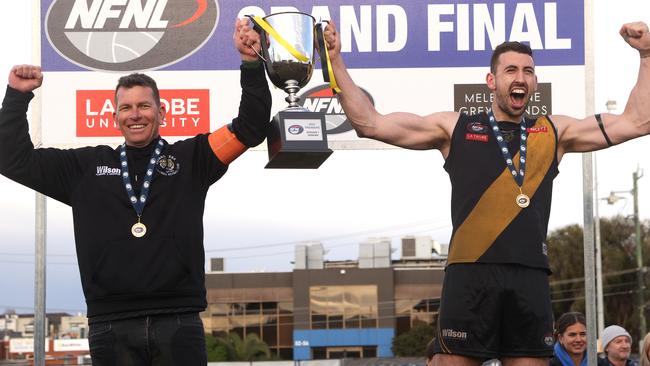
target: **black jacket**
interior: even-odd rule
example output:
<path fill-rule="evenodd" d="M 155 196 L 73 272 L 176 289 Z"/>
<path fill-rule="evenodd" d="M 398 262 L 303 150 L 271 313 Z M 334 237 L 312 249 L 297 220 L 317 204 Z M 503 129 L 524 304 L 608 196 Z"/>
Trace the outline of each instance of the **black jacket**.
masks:
<path fill-rule="evenodd" d="M 599 357 L 598 360 L 597 365 L 600 366 L 613 366 L 606 357 L 604 358 Z M 638 362 L 628 359 L 625 364 L 627 366 L 638 366 Z"/>
<path fill-rule="evenodd" d="M 64 150 L 51 148 L 35 149 L 29 138 L 26 112 L 33 93 L 23 93 L 8 87 L 0 114 L 0 173 L 15 181 L 71 206 L 73 211 L 75 243 L 83 290 L 86 298 L 89 317 L 129 313 L 145 314 L 163 312 L 167 309 L 204 310 L 206 306 L 203 237 L 203 215 L 205 198 L 209 187 L 226 172 L 227 166 L 218 160 L 210 148 L 207 133 L 166 146 L 162 153 L 166 165 L 159 162 L 156 166 L 148 200 L 141 219 L 147 227 L 147 234 L 141 239 L 131 235 L 131 226 L 138 221 L 136 213 L 127 196 L 120 174 L 119 149 L 103 146 Z M 257 126 L 264 129 L 270 118 L 271 97 L 262 66 L 255 69 L 242 68 L 241 82 L 243 90 L 239 116 L 232 122 L 234 126 Z M 127 148 L 130 174 L 143 174 L 155 142 L 147 148 Z"/>

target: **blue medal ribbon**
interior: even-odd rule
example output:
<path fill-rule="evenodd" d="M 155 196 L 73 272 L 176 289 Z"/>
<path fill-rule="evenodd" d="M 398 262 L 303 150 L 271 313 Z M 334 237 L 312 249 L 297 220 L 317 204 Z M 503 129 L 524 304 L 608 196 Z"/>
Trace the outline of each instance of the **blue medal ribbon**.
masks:
<path fill-rule="evenodd" d="M 520 145 L 519 150 L 520 154 L 519 163 L 519 169 L 517 170 L 514 164 L 513 160 L 506 143 L 501 133 L 496 120 L 492 111 L 490 110 L 488 114 L 489 123 L 490 125 L 506 164 L 516 183 L 519 188 L 520 194 L 516 199 L 519 206 L 523 208 L 528 206 L 529 202 L 529 197 L 522 193 L 522 189 L 524 178 L 526 165 L 527 143 L 528 134 L 527 130 L 526 121 L 523 115 L 520 124 Z"/>
<path fill-rule="evenodd" d="M 121 173 L 122 178 L 125 189 L 131 203 L 136 212 L 138 219 L 138 224 L 140 223 L 140 219 L 149 194 L 151 184 L 153 177 L 154 169 L 155 165 L 159 158 L 166 143 L 163 139 L 160 139 L 153 151 L 149 160 L 139 197 L 136 196 L 129 171 L 126 150 L 126 143 L 120 144 L 120 151 Z"/>

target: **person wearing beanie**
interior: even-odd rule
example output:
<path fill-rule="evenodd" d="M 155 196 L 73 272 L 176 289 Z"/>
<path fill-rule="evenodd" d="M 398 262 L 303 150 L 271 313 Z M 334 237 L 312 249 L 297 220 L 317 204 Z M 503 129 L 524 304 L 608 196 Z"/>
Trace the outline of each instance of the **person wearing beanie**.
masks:
<path fill-rule="evenodd" d="M 604 329 L 601 337 L 601 341 L 605 354 L 605 358 L 599 359 L 598 366 L 638 366 L 638 363 L 629 359 L 631 351 L 631 344 L 632 340 L 631 336 L 623 327 L 616 325 L 611 325 Z"/>

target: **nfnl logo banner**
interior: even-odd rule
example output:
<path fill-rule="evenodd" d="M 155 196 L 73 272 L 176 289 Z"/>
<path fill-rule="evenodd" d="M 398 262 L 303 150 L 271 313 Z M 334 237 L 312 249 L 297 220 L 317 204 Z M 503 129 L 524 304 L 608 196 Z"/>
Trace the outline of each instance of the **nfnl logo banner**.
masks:
<path fill-rule="evenodd" d="M 497 1 L 477 0 L 456 1 L 384 0 L 379 1 L 342 0 L 253 0 L 245 2 L 234 0 L 42 0 L 42 65 L 46 71 L 104 70 L 109 71 L 153 70 L 233 70 L 238 68 L 239 58 L 232 45 L 234 18 L 249 15 L 264 15 L 284 11 L 299 11 L 311 14 L 317 19 L 334 20 L 338 26 L 347 65 L 354 68 L 469 67 L 487 65 L 493 47 L 507 40 L 529 42 L 535 53 L 536 65 L 584 65 L 584 0 L 559 1 L 539 0 L 522 1 L 508 0 Z"/>

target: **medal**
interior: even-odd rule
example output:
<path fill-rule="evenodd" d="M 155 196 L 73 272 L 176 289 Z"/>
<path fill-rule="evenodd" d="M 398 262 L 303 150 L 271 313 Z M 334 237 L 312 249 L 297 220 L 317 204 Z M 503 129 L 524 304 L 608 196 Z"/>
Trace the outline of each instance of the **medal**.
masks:
<path fill-rule="evenodd" d="M 517 205 L 521 207 L 521 208 L 525 208 L 529 206 L 530 202 L 530 198 L 526 195 L 522 193 L 522 194 L 517 195 L 516 200 Z"/>
<path fill-rule="evenodd" d="M 528 136 L 525 117 L 522 116 L 520 127 L 521 132 L 520 137 L 520 146 L 519 151 L 520 155 L 519 162 L 519 171 L 515 167 L 512 158 L 507 146 L 504 138 L 497 124 L 496 120 L 492 111 L 488 111 L 489 122 L 504 159 L 509 170 L 519 188 L 519 194 L 516 196 L 515 201 L 518 206 L 522 208 L 527 208 L 530 204 L 530 197 L 522 192 L 522 188 L 524 181 L 524 177 L 526 165 L 527 141 Z"/>
<path fill-rule="evenodd" d="M 128 166 L 128 162 L 126 154 L 126 143 L 120 144 L 120 150 L 121 172 L 123 183 L 128 197 L 134 209 L 135 209 L 138 220 L 131 228 L 131 234 L 138 239 L 146 235 L 147 229 L 145 225 L 140 220 L 144 207 L 146 203 L 153 178 L 154 167 L 164 147 L 165 141 L 160 139 L 150 157 L 140 194 L 140 198 L 136 197 L 135 192 L 129 173 Z"/>
<path fill-rule="evenodd" d="M 140 222 L 136 222 L 131 228 L 131 232 L 133 236 L 139 238 L 143 237 L 146 233 L 147 230 L 145 225 Z"/>

